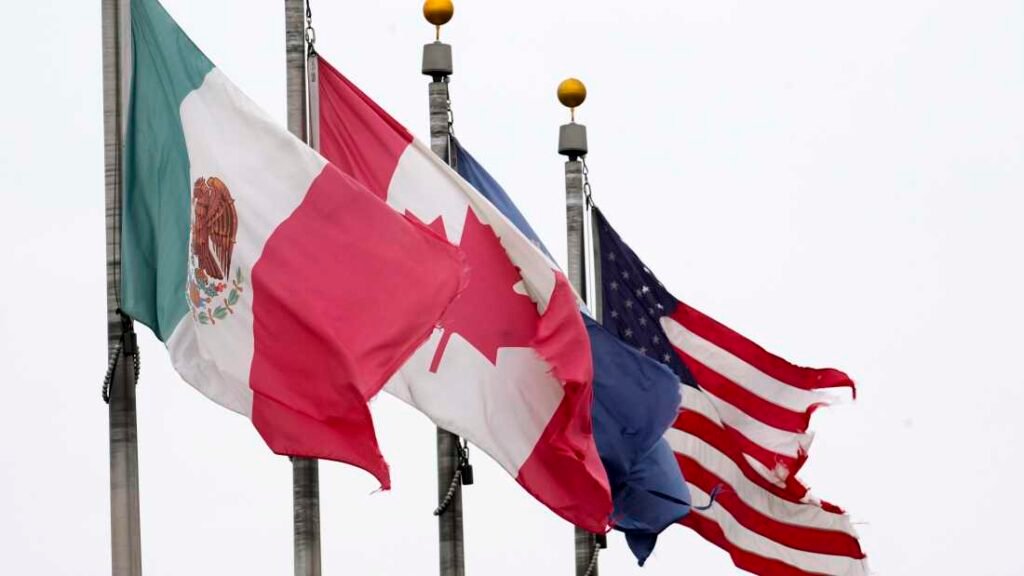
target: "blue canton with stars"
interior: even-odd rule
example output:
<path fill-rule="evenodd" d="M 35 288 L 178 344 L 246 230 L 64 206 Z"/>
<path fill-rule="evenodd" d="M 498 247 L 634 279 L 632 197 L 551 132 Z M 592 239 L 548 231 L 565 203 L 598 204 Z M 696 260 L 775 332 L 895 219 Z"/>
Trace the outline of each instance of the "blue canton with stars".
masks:
<path fill-rule="evenodd" d="M 670 367 L 684 384 L 696 387 L 696 382 L 691 373 L 673 349 L 660 323 L 660 318 L 673 313 L 678 303 L 609 224 L 600 211 L 594 206 L 594 211 L 601 260 L 602 324 L 640 352 Z"/>

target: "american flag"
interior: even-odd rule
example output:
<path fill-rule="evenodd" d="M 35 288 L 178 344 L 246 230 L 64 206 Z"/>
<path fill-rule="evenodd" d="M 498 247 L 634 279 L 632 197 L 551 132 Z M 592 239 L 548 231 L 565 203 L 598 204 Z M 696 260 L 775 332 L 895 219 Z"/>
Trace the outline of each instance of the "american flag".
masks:
<path fill-rule="evenodd" d="M 806 368 L 792 365 L 711 318 L 675 299 L 594 208 L 594 229 L 598 240 L 599 284 L 604 325 L 641 352 L 670 366 L 685 385 L 681 415 L 666 435 L 696 503 L 707 502 L 716 485 L 724 488 L 708 510 L 694 510 L 680 522 L 729 553 L 737 567 L 756 574 L 775 576 L 830 575 L 865 575 L 869 571 L 849 516 L 836 506 L 813 498 L 794 475 L 806 461 L 811 435 L 808 431 L 811 412 L 830 401 L 830 389 L 855 386 L 846 375 L 836 370 Z"/>

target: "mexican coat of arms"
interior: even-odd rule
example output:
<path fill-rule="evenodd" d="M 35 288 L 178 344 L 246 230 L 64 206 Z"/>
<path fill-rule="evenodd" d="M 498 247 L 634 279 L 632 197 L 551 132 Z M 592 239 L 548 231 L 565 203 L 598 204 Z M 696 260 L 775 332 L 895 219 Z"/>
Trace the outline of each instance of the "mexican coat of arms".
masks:
<path fill-rule="evenodd" d="M 238 303 L 244 288 L 245 278 L 240 267 L 232 268 L 232 255 L 236 240 L 238 221 L 234 200 L 228 188 L 219 177 L 198 178 L 193 185 L 191 229 L 187 288 L 189 305 L 194 319 L 202 325 L 212 325 L 234 313 L 234 306 Z"/>

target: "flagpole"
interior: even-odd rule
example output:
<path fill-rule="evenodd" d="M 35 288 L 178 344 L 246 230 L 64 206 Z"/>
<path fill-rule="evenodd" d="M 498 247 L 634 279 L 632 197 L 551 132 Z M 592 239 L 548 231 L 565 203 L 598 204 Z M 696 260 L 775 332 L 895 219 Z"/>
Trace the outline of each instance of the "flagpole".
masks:
<path fill-rule="evenodd" d="M 127 0 L 102 0 L 102 35 L 103 57 L 105 187 L 108 370 L 104 382 L 103 397 L 108 402 L 111 530 L 111 567 L 113 576 L 138 576 L 142 574 L 138 474 L 136 387 L 138 360 L 135 333 L 130 319 L 120 313 L 122 160 L 125 100 L 125 37 L 129 30 L 129 5 Z"/>
<path fill-rule="evenodd" d="M 558 86 L 558 97 L 560 102 L 572 111 L 571 122 L 560 127 L 558 153 L 568 157 L 564 167 L 565 174 L 568 268 L 568 277 L 575 290 L 586 303 L 587 289 L 584 250 L 585 239 L 584 216 L 584 165 L 582 159 L 587 153 L 586 127 L 575 122 L 575 108 L 582 103 L 586 95 L 585 87 L 577 79 L 568 79 Z M 574 539 L 575 547 L 575 576 L 598 576 L 598 548 L 604 541 L 603 535 L 596 535 L 576 526 Z"/>
<path fill-rule="evenodd" d="M 293 514 L 294 572 L 296 576 L 321 576 L 321 560 L 318 463 L 316 459 L 293 457 L 291 461 L 293 476 Z M 309 142 L 309 133 L 307 129 L 306 100 L 306 32 L 307 16 L 305 0 L 285 0 L 286 85 L 287 95 L 287 123 L 289 131 L 304 141 Z"/>
<path fill-rule="evenodd" d="M 437 456 L 438 506 L 434 513 L 438 518 L 439 570 L 440 576 L 465 576 L 464 557 L 462 494 L 464 459 L 458 436 L 441 428 L 437 428 Z M 450 100 L 448 90 L 449 78 L 453 71 L 451 46 L 440 42 L 440 28 L 451 19 L 454 9 L 451 0 L 427 0 L 423 7 L 424 17 L 437 28 L 435 42 L 424 46 L 421 71 L 432 78 L 428 88 L 430 140 L 432 151 L 452 167 Z M 472 481 L 466 478 L 467 485 Z"/>

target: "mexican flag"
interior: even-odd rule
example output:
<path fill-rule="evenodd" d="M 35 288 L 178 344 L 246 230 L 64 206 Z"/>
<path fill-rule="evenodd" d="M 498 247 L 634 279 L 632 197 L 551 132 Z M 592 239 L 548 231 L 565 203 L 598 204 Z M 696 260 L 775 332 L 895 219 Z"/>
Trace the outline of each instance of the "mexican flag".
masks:
<path fill-rule="evenodd" d="M 426 339 L 463 286 L 467 275 L 460 250 L 418 221 L 402 215 L 271 120 L 199 51 L 156 0 L 131 0 L 131 89 L 124 158 L 121 307 L 126 313 L 150 328 L 167 347 L 174 366 L 184 379 L 216 403 L 248 417 L 275 453 L 337 460 L 359 466 L 374 474 L 385 488 L 389 486 L 388 470 L 378 448 L 367 402 Z"/>

